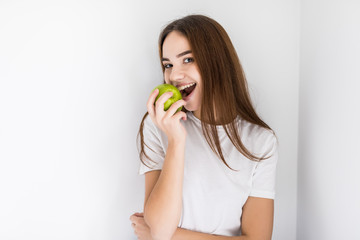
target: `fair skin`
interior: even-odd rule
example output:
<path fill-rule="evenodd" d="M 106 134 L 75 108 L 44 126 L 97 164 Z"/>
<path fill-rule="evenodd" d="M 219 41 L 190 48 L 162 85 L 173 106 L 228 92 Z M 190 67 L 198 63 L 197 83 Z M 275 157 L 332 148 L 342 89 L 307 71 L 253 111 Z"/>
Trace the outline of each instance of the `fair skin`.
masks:
<path fill-rule="evenodd" d="M 200 115 L 201 99 L 202 95 L 201 88 L 202 80 L 196 63 L 191 50 L 190 45 L 187 39 L 181 34 L 175 31 L 169 34 L 166 38 L 163 45 L 163 52 L 162 63 L 165 69 L 164 74 L 164 78 L 166 83 L 171 84 L 175 86 L 180 89 L 185 86 L 190 86 L 188 85 L 194 84 L 195 88 L 190 95 L 183 97 L 183 99 L 185 102 L 184 106 L 188 111 L 192 111 L 196 117 L 200 119 Z"/>
<path fill-rule="evenodd" d="M 249 197 L 243 207 L 243 211 L 241 223 L 242 236 L 232 237 L 214 235 L 196 232 L 183 229 L 177 227 L 181 216 L 182 200 L 182 188 L 184 165 L 184 156 L 186 135 L 186 131 L 180 120 L 186 121 L 186 114 L 182 112 L 175 113 L 180 106 L 184 106 L 188 111 L 192 111 L 197 118 L 201 119 L 200 113 L 201 97 L 201 77 L 194 59 L 191 50 L 188 40 L 178 32 L 174 31 L 169 34 L 166 38 L 163 45 L 163 56 L 162 61 L 165 68 L 164 74 L 165 82 L 171 84 L 180 88 L 185 86 L 194 85 L 195 87 L 191 93 L 175 103 L 164 113 L 163 108 L 164 103 L 171 95 L 171 93 L 163 94 L 154 105 L 158 91 L 154 91 L 150 96 L 147 103 L 148 113 L 155 125 L 165 133 L 168 139 L 168 146 L 162 170 L 150 171 L 145 174 L 145 190 L 144 213 L 135 213 L 130 218 L 135 233 L 139 240 L 170 240 L 199 240 L 203 239 L 212 240 L 232 239 L 247 240 L 262 240 L 271 239 L 273 224 L 273 219 L 274 203 L 272 199 Z"/>

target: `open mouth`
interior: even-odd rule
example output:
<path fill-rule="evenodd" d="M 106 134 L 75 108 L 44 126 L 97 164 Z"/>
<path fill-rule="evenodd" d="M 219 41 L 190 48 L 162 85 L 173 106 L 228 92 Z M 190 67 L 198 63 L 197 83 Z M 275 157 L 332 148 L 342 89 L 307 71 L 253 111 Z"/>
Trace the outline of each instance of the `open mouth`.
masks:
<path fill-rule="evenodd" d="M 186 98 L 188 96 L 192 93 L 196 86 L 196 83 L 190 83 L 190 84 L 178 87 L 179 90 L 182 96 L 182 98 Z"/>

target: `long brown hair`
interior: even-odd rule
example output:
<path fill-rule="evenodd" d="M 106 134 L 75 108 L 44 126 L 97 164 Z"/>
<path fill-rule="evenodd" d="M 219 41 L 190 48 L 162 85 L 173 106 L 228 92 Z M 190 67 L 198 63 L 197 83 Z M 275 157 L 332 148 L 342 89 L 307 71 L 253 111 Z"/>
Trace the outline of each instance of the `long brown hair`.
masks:
<path fill-rule="evenodd" d="M 244 145 L 239 135 L 238 123 L 235 120 L 237 116 L 251 123 L 255 124 L 272 131 L 270 127 L 259 117 L 254 108 L 251 101 L 247 84 L 246 78 L 235 49 L 228 35 L 222 26 L 214 20 L 206 16 L 200 15 L 190 15 L 183 18 L 173 21 L 164 28 L 159 37 L 159 50 L 160 62 L 162 57 L 162 47 L 165 39 L 171 31 L 176 31 L 184 35 L 188 40 L 202 79 L 202 92 L 201 111 L 200 116 L 203 133 L 210 147 L 225 164 L 227 166 L 232 169 L 227 163 L 223 155 L 217 130 L 217 125 L 222 125 L 227 135 L 238 151 L 251 160 L 258 161 L 268 157 L 257 156 L 250 152 Z M 148 158 L 144 150 L 145 145 L 143 131 L 144 121 L 148 113 L 146 113 L 141 122 L 139 131 L 140 141 L 140 158 L 144 165 L 143 156 Z M 161 64 L 163 72 L 165 68 Z"/>

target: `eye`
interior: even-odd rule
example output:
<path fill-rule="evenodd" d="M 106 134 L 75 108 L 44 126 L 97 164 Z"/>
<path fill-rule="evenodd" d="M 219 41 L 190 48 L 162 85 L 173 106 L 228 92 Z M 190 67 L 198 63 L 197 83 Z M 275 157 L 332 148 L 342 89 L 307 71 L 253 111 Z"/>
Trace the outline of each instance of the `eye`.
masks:
<path fill-rule="evenodd" d="M 171 64 L 165 64 L 163 65 L 165 69 L 171 68 L 173 65 Z"/>
<path fill-rule="evenodd" d="M 186 63 L 194 62 L 194 59 L 192 58 L 185 58 L 184 61 Z"/>

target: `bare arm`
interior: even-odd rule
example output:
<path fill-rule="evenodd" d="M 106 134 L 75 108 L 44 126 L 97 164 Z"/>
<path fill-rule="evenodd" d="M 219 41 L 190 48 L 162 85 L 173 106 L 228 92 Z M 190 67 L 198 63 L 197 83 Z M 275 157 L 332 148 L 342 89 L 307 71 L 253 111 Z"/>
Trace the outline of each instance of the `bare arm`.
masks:
<path fill-rule="evenodd" d="M 181 217 L 182 199 L 182 190 L 184 161 L 183 160 L 184 155 L 183 144 L 173 145 L 169 144 L 162 171 L 152 171 L 145 174 L 146 190 L 144 209 L 144 219 L 151 229 L 151 233 L 154 239 L 170 239 L 175 231 Z"/>
<path fill-rule="evenodd" d="M 215 235 L 197 232 L 192 231 L 180 228 L 178 228 L 175 233 L 172 239 L 170 240 L 251 240 L 245 236 L 228 237 L 228 236 Z"/>
<path fill-rule="evenodd" d="M 241 224 L 242 234 L 248 237 L 248 239 L 271 240 L 273 228 L 274 208 L 274 200 L 265 198 L 253 197 L 249 197 L 243 207 L 243 211 Z"/>
<path fill-rule="evenodd" d="M 184 168 L 184 162 L 186 131 L 179 120 L 186 120 L 186 114 L 183 112 L 175 112 L 179 107 L 184 105 L 185 101 L 181 100 L 175 102 L 165 113 L 164 108 L 164 102 L 170 97 L 172 93 L 166 93 L 159 97 L 154 106 L 154 104 L 158 91 L 155 90 L 150 96 L 147 105 L 149 115 L 156 126 L 167 135 L 168 145 L 163 165 L 161 171 L 152 171 L 145 174 L 146 188 L 146 193 L 144 205 L 144 219 L 150 230 L 152 238 L 156 240 L 167 240 L 171 238 L 175 231 L 179 222 L 181 216 L 182 200 L 182 191 Z"/>
<path fill-rule="evenodd" d="M 242 221 L 241 227 L 242 231 L 242 236 L 231 237 L 215 235 L 208 234 L 195 232 L 179 228 L 176 231 L 172 239 L 173 240 L 239 240 L 270 240 L 272 235 L 273 221 L 274 201 L 271 199 L 260 198 L 254 197 L 249 197 L 245 204 L 243 208 Z"/>
<path fill-rule="evenodd" d="M 180 228 L 177 228 L 171 240 L 270 240 L 272 235 L 273 221 L 274 201 L 271 199 L 260 198 L 254 197 L 249 197 L 243 208 L 242 223 L 242 235 L 238 236 L 230 237 L 226 236 L 214 235 L 192 231 Z M 132 222 L 136 223 L 137 228 L 135 230 L 138 236 L 144 237 L 143 239 L 152 240 L 152 238 L 148 238 L 143 236 L 149 236 L 146 223 L 142 219 L 141 214 L 134 214 L 131 218 Z M 156 175 L 160 175 L 160 171 L 154 171 L 150 173 L 156 180 Z M 152 177 L 147 176 L 148 182 L 151 186 Z"/>

